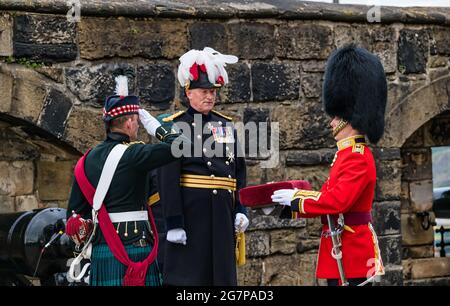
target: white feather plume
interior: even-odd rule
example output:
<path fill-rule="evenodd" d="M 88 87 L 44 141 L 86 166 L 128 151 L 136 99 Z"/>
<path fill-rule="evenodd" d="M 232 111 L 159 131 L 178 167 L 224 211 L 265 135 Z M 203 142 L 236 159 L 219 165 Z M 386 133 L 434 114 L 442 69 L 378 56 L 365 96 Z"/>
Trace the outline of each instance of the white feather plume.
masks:
<path fill-rule="evenodd" d="M 231 55 L 225 55 L 209 47 L 206 47 L 202 50 L 191 50 L 186 53 L 180 57 L 180 63 L 177 74 L 179 83 L 184 87 L 189 81 L 189 80 L 193 80 L 193 76 L 190 73 L 190 69 L 193 64 L 196 63 L 200 65 L 204 64 L 205 66 L 209 81 L 214 84 L 221 75 L 226 85 L 228 82 L 228 77 L 225 67 L 227 63 L 232 64 L 238 62 L 238 57 Z"/>
<path fill-rule="evenodd" d="M 128 96 L 128 81 L 127 77 L 123 75 L 120 75 L 115 78 L 116 85 L 115 90 L 116 95 L 123 96 Z"/>

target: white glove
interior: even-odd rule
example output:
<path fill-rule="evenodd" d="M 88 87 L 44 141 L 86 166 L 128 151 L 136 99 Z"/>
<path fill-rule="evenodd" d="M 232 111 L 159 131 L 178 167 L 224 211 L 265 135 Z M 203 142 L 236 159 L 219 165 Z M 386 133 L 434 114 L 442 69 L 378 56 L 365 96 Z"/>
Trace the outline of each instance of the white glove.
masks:
<path fill-rule="evenodd" d="M 177 243 L 181 244 L 186 245 L 186 242 L 187 238 L 185 230 L 181 228 L 176 228 L 168 231 L 166 236 L 166 240 L 171 242 L 173 243 Z"/>
<path fill-rule="evenodd" d="M 297 189 L 281 189 L 276 191 L 275 191 L 271 197 L 271 198 L 273 202 L 277 202 L 282 205 L 291 206 L 291 201 L 293 200 L 294 194 L 299 190 Z"/>
<path fill-rule="evenodd" d="M 144 109 L 139 109 L 139 118 L 141 122 L 149 135 L 155 136 L 156 130 L 157 128 L 161 126 L 160 122 L 155 118 L 147 111 Z"/>
<path fill-rule="evenodd" d="M 249 224 L 249 221 L 245 214 L 239 213 L 237 213 L 235 219 L 235 231 L 238 232 L 245 232 Z"/>

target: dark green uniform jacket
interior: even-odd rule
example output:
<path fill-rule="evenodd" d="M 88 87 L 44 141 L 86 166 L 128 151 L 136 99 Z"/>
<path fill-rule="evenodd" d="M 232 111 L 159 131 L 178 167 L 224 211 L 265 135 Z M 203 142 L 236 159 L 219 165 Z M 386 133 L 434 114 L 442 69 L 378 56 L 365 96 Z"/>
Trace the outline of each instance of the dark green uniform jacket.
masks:
<path fill-rule="evenodd" d="M 234 223 L 236 213 L 240 212 L 246 214 L 245 208 L 239 203 L 238 189 L 245 187 L 246 179 L 246 166 L 244 157 L 236 157 L 238 148 L 237 142 L 220 144 L 223 148 L 223 157 L 209 157 L 201 148 L 210 149 L 205 145 L 208 138 L 212 136 L 211 128 L 206 134 L 191 133 L 190 137 L 193 144 L 200 142 L 200 157 L 183 157 L 157 170 L 158 174 L 158 186 L 166 223 L 166 229 L 183 228 L 187 235 L 187 245 L 166 242 L 164 264 L 163 283 L 170 285 L 210 285 L 221 286 L 236 285 L 237 281 L 236 272 Z M 236 179 L 237 190 L 217 189 L 210 189 L 180 186 L 180 177 L 185 174 Z M 210 112 L 207 116 L 202 114 L 203 124 L 212 127 L 223 127 L 231 121 L 218 113 Z M 194 115 L 198 112 L 191 108 L 172 120 L 178 125 L 183 122 L 191 126 L 194 121 Z M 236 132 L 233 127 L 232 132 L 236 141 Z M 213 149 L 219 144 L 213 142 Z"/>
<path fill-rule="evenodd" d="M 136 142 L 130 143 L 129 136 L 119 133 L 108 133 L 106 140 L 95 147 L 87 156 L 85 162 L 85 171 L 88 179 L 93 186 L 96 187 L 100 178 L 103 166 L 112 148 L 119 143 L 130 145 L 123 155 L 118 165 L 110 186 L 103 203 L 109 213 L 114 213 L 147 209 L 146 204 L 148 189 L 148 177 L 150 170 L 167 164 L 175 160 L 171 153 L 170 144 L 166 143 L 150 144 L 145 144 L 141 142 Z M 119 235 L 124 244 L 130 244 L 140 239 L 144 234 L 147 238 L 151 237 L 149 225 L 148 221 L 139 221 L 135 222 L 129 222 L 115 223 L 114 226 L 119 231 Z M 77 183 L 76 179 L 74 179 L 68 206 L 68 218 L 73 210 L 85 218 L 92 218 L 91 212 L 92 208 L 86 200 Z M 99 227 L 94 240 L 94 245 L 104 241 Z"/>

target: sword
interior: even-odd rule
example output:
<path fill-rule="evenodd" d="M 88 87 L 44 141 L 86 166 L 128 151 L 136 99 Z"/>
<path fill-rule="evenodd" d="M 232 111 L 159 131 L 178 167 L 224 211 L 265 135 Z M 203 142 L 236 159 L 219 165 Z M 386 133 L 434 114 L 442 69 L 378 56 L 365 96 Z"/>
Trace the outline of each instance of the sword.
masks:
<path fill-rule="evenodd" d="M 342 260 L 341 241 L 341 237 L 340 237 L 342 230 L 336 228 L 334 220 L 331 216 L 332 215 L 327 215 L 327 219 L 329 227 L 330 234 L 332 241 L 333 246 L 331 254 L 334 259 L 336 259 L 336 260 L 338 267 L 340 277 L 342 284 L 342 286 L 348 286 L 349 284 L 345 276 L 345 274 Z M 340 214 L 338 224 L 342 219 L 342 214 L 341 216 Z"/>

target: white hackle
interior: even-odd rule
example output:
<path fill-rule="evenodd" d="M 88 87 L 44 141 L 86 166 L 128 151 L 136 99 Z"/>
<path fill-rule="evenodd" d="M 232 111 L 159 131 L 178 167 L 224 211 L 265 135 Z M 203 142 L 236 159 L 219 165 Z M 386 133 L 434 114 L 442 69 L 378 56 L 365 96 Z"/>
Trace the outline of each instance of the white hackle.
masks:
<path fill-rule="evenodd" d="M 115 78 L 116 85 L 115 90 L 116 95 L 123 96 L 128 96 L 128 81 L 127 77 L 123 75 L 120 75 Z"/>
<path fill-rule="evenodd" d="M 232 64 L 238 62 L 238 57 L 231 55 L 225 55 L 209 47 L 206 47 L 202 50 L 191 50 L 180 57 L 180 63 L 177 74 L 180 85 L 184 87 L 184 86 L 194 79 L 190 72 L 190 68 L 195 62 L 199 65 L 205 64 L 208 79 L 212 84 L 216 83 L 219 76 L 223 76 L 224 84 L 228 84 L 228 76 L 225 67 L 227 63 Z"/>

